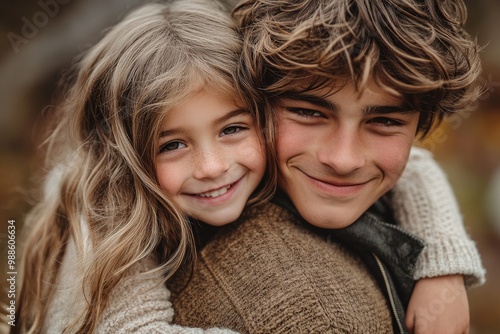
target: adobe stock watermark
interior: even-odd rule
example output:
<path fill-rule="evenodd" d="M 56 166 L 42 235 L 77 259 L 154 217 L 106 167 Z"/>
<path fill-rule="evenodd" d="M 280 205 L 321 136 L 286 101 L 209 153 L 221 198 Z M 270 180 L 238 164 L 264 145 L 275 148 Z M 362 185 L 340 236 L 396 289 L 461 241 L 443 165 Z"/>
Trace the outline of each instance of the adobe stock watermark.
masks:
<path fill-rule="evenodd" d="M 445 131 L 441 128 L 437 128 L 432 132 L 430 136 L 425 139 L 422 143 L 423 147 L 432 152 L 436 149 L 437 145 L 444 143 L 448 138 L 448 136 Z M 500 82 L 494 82 L 492 74 L 489 74 L 487 78 L 480 76 L 478 79 L 478 84 L 485 88 L 484 89 L 483 93 L 479 98 L 477 102 L 483 101 L 487 99 L 496 91 L 495 87 L 500 87 Z M 472 112 L 475 112 L 476 106 L 471 109 L 474 111 L 468 111 L 464 110 L 444 118 L 442 123 L 448 123 L 452 130 L 456 130 L 463 124 L 464 120 L 470 117 Z"/>
<path fill-rule="evenodd" d="M 429 302 L 426 307 L 421 310 L 418 319 L 418 327 L 421 332 L 426 332 L 430 324 L 431 324 L 443 313 L 444 313 L 449 306 L 454 303 L 457 302 L 457 298 L 463 294 L 465 289 L 463 284 L 459 283 L 453 283 L 446 281 L 445 286 L 436 297 Z"/>
<path fill-rule="evenodd" d="M 17 274 L 16 265 L 16 227 L 15 225 L 16 221 L 10 218 L 7 225 L 8 245 L 7 268 L 7 283 L 8 293 L 7 291 L 8 302 L 6 310 L 7 310 L 7 322 L 9 326 L 15 326 L 16 320 L 16 278 Z"/>
<path fill-rule="evenodd" d="M 24 16 L 20 19 L 23 23 L 20 34 L 17 34 L 13 32 L 8 32 L 7 37 L 16 55 L 20 52 L 20 47 L 27 44 L 38 34 L 40 29 L 46 26 L 51 18 L 55 17 L 58 13 L 61 5 L 69 4 L 70 0 L 38 0 L 38 5 L 41 9 L 33 14 L 31 18 Z"/>

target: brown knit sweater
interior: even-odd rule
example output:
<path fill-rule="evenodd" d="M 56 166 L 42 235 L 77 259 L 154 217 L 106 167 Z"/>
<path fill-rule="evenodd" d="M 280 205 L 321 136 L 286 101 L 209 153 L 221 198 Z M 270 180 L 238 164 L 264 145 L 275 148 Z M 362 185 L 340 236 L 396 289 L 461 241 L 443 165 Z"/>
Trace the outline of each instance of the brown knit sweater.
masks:
<path fill-rule="evenodd" d="M 201 250 L 193 272 L 180 274 L 170 284 L 173 305 L 175 310 L 174 324 L 207 328 L 216 326 L 234 329 L 243 333 L 392 333 L 391 316 L 380 289 L 360 259 L 340 246 L 329 242 L 314 234 L 305 227 L 294 222 L 294 218 L 284 209 L 270 203 L 261 207 L 248 210 L 238 222 L 224 228 Z"/>

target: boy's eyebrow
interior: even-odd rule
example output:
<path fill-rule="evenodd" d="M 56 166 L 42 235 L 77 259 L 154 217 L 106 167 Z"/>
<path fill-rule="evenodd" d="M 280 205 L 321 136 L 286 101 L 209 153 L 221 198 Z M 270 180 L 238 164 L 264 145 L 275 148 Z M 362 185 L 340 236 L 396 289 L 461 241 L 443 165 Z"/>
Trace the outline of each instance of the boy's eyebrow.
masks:
<path fill-rule="evenodd" d="M 400 105 L 395 105 L 369 106 L 365 107 L 363 111 L 363 115 L 366 116 L 373 114 L 382 114 L 399 113 L 408 114 L 416 112 L 417 111 L 413 109 L 406 105 L 402 104 Z"/>
<path fill-rule="evenodd" d="M 295 92 L 287 92 L 287 93 L 280 95 L 279 99 L 310 103 L 311 104 L 334 112 L 340 109 L 334 104 L 323 98 L 311 94 Z M 415 112 L 417 111 L 403 103 L 399 105 L 379 105 L 369 106 L 365 107 L 363 111 L 363 115 L 366 116 L 373 114 L 405 113 L 406 114 Z"/>
<path fill-rule="evenodd" d="M 250 110 L 242 108 L 238 108 L 229 112 L 217 119 L 212 122 L 215 126 L 219 125 L 232 118 L 242 114 L 250 114 Z M 184 128 L 182 127 L 178 127 L 172 129 L 161 131 L 159 135 L 160 138 L 175 134 L 182 133 L 188 131 Z"/>
<path fill-rule="evenodd" d="M 325 99 L 311 94 L 295 92 L 288 92 L 279 96 L 279 100 L 290 100 L 300 102 L 304 102 L 309 103 L 316 106 L 333 111 L 337 109 L 335 105 Z"/>

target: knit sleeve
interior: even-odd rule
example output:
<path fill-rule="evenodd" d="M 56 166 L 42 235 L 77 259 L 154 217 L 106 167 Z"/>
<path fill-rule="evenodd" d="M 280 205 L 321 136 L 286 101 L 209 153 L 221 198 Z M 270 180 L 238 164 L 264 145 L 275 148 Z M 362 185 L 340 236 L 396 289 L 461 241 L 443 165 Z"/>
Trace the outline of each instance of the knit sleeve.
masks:
<path fill-rule="evenodd" d="M 127 276 L 118 285 L 111 294 L 110 300 L 104 312 L 102 319 L 98 324 L 97 333 L 136 333 L 140 334 L 159 333 L 198 334 L 234 334 L 235 332 L 227 329 L 215 328 L 207 329 L 183 327 L 171 324 L 174 312 L 170 299 L 170 293 L 163 282 L 163 278 L 161 274 L 150 274 L 146 272 L 154 268 L 154 262 L 149 259 L 145 259 L 134 266 Z"/>
<path fill-rule="evenodd" d="M 446 176 L 429 151 L 414 147 L 411 151 L 408 164 L 401 178 L 394 188 L 391 198 L 391 203 L 394 209 L 396 219 L 403 228 L 423 239 L 427 245 L 417 263 L 414 275 L 415 279 L 453 274 L 464 274 L 466 287 L 481 285 L 485 282 L 485 272 L 476 245 L 470 238 L 465 230 L 457 202 Z"/>
<path fill-rule="evenodd" d="M 155 268 L 155 262 L 149 258 L 145 258 L 134 265 L 114 289 L 97 325 L 95 333 L 136 333 L 141 334 L 154 333 L 203 334 L 234 334 L 235 332 L 225 329 L 214 328 L 208 329 L 182 327 L 171 324 L 174 312 L 170 299 L 170 293 L 163 281 L 162 273 L 147 273 Z M 45 333 L 60 333 L 80 315 L 85 305 L 85 299 L 82 289 L 83 280 L 74 242 L 70 240 L 67 246 L 65 255 L 58 276 L 58 283 L 53 297 L 50 303 L 43 331 Z"/>

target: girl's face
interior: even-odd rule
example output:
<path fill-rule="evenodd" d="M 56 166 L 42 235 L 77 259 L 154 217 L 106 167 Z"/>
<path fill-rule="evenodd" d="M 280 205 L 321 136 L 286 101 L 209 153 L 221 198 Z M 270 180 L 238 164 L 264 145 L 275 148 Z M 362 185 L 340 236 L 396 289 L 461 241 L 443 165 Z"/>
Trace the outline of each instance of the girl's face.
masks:
<path fill-rule="evenodd" d="M 265 170 L 265 160 L 264 149 L 250 113 L 232 101 L 205 91 L 197 93 L 185 103 L 169 111 L 162 125 L 159 141 L 159 150 L 155 160 L 156 175 L 162 188 L 185 213 L 192 217 L 214 226 L 221 226 L 232 222 L 239 217 L 248 199 L 263 177 Z"/>

